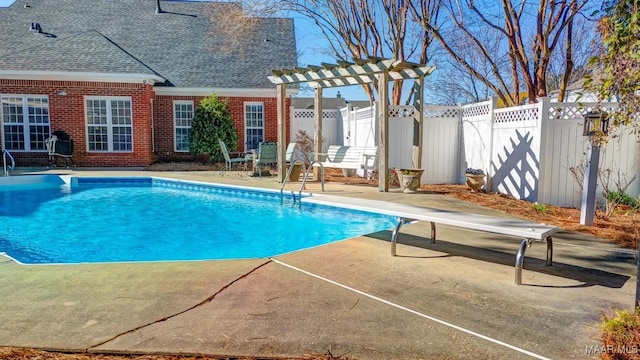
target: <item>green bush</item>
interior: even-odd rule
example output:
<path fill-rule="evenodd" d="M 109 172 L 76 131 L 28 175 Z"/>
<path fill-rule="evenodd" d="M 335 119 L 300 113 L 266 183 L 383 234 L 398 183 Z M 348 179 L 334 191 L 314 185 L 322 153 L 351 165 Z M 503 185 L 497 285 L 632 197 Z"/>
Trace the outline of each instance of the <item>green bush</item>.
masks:
<path fill-rule="evenodd" d="M 189 150 L 194 155 L 209 154 L 212 161 L 221 161 L 223 158 L 219 143 L 220 139 L 226 144 L 229 151 L 235 151 L 237 147 L 238 136 L 226 102 L 219 99 L 215 93 L 201 101 L 195 111 L 194 117 L 189 138 Z"/>
<path fill-rule="evenodd" d="M 609 203 L 613 203 L 623 205 L 628 205 L 632 207 L 640 207 L 639 201 L 631 196 L 623 192 L 618 191 L 614 191 L 606 194 L 606 198 Z"/>
<path fill-rule="evenodd" d="M 637 308 L 633 311 L 614 309 L 613 315 L 609 316 L 603 316 L 602 321 L 600 325 L 602 345 L 601 350 L 601 359 L 631 360 L 639 358 L 638 349 L 640 349 L 640 315 Z"/>

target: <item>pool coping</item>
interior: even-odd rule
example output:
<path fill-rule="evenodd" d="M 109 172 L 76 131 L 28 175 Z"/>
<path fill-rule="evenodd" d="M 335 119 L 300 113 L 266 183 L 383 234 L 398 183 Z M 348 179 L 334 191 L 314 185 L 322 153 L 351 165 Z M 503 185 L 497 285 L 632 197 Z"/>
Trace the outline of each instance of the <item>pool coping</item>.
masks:
<path fill-rule="evenodd" d="M 532 358 L 527 355 L 375 300 L 266 259 L 253 261 L 210 261 L 176 264 L 63 265 L 53 268 L 22 268 L 0 260 L 0 302 L 0 345 L 126 353 L 167 353 L 285 357 L 328 352 L 364 359 L 419 358 Z M 441 242 L 433 246 L 423 241 L 429 227 L 419 223 L 406 230 L 399 257 L 388 255 L 388 234 L 375 234 L 276 257 L 275 260 L 413 310 L 549 358 L 585 357 L 589 346 L 598 345 L 590 329 L 612 307 L 632 308 L 635 289 L 635 261 L 621 252 L 609 253 L 615 246 L 590 237 L 568 232 L 557 233 L 557 265 L 550 269 L 544 266 L 544 252 L 532 247 L 522 288 L 512 284 L 511 261 L 514 246 L 465 231 L 444 228 Z M 414 205 L 430 205 L 457 210 L 493 214 L 488 210 L 428 194 L 379 193 L 374 189 L 328 183 L 328 194 Z M 212 173 L 175 175 L 278 189 L 278 182 L 227 176 L 224 180 Z M 200 306 L 164 321 L 157 321 L 202 302 Z M 309 192 L 319 191 L 317 184 L 309 184 Z M 151 325 L 127 333 L 145 323 Z M 97 347 L 92 346 L 109 339 L 113 339 Z"/>

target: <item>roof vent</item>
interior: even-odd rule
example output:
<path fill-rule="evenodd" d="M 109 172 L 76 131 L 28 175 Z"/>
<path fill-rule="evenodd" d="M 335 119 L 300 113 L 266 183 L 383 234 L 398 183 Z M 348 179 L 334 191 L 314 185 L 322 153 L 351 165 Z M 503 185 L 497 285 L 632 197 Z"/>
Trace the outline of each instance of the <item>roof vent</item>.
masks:
<path fill-rule="evenodd" d="M 163 13 L 163 9 L 162 11 L 160 4 L 160 0 L 156 0 L 156 8 L 155 12 L 156 14 L 161 13 Z"/>
<path fill-rule="evenodd" d="M 29 31 L 38 33 L 42 33 L 42 29 L 40 24 L 36 22 L 37 23 L 33 23 L 33 21 L 30 26 Z"/>

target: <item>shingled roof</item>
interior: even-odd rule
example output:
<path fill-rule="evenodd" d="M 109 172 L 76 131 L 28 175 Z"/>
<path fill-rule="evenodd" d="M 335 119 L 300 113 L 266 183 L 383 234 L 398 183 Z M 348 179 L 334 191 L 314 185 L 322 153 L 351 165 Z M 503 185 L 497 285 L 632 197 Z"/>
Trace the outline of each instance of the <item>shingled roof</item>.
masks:
<path fill-rule="evenodd" d="M 216 31 L 212 13 L 225 13 L 240 4 L 199 1 L 161 1 L 162 13 L 156 13 L 156 0 L 18 0 L 8 8 L 0 8 L 0 75 L 13 72 L 130 74 L 134 76 L 148 76 L 165 85 L 186 88 L 273 88 L 273 84 L 267 79 L 273 69 L 297 66 L 293 20 L 288 18 L 255 18 L 251 30 L 240 37 Z M 42 32 L 29 31 L 31 23 L 39 23 Z"/>

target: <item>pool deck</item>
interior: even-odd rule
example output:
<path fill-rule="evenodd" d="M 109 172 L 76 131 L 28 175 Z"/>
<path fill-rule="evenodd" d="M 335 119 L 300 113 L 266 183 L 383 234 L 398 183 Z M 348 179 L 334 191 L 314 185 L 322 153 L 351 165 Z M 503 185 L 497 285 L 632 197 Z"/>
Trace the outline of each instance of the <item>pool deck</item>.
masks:
<path fill-rule="evenodd" d="M 615 309 L 632 309 L 636 290 L 635 253 L 588 235 L 562 231 L 554 236 L 554 267 L 545 266 L 545 245 L 534 244 L 527 250 L 522 286 L 515 285 L 513 263 L 521 240 L 439 226 L 437 244 L 429 244 L 430 224 L 418 223 L 403 227 L 396 258 L 390 255 L 389 230 L 268 259 L 226 261 L 24 266 L 0 255 L 0 346 L 124 353 L 175 353 L 288 358 L 327 353 L 352 359 L 461 359 L 596 358 L 589 350 L 599 345 L 597 327 L 600 318 Z M 474 213 L 506 215 L 445 196 L 423 192 L 403 195 L 398 188 L 382 194 L 375 187 L 326 183 L 326 194 L 371 199 Z M 281 187 L 274 177 L 258 179 L 233 173 L 197 172 L 90 171 L 49 170 L 43 173 L 69 173 L 79 176 L 154 176 L 275 189 Z M 47 231 L 64 232 L 64 224 L 33 224 Z M 309 183 L 306 191 L 319 192 L 319 183 Z M 247 224 L 257 231 L 269 224 L 254 224 L 247 218 Z M 289 183 L 286 188 L 297 192 L 301 183 Z"/>

